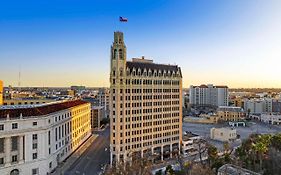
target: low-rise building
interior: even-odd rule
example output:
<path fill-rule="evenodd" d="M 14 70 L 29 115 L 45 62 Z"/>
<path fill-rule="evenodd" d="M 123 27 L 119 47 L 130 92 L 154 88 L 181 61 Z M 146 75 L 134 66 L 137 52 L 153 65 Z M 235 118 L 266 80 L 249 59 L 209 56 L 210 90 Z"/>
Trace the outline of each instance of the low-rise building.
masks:
<path fill-rule="evenodd" d="M 197 143 L 201 138 L 201 136 L 194 134 L 190 132 L 186 132 L 183 136 L 182 143 L 182 154 L 185 156 L 193 156 L 197 154 L 198 154 L 198 147 Z"/>
<path fill-rule="evenodd" d="M 210 133 L 210 137 L 211 139 L 220 141 L 224 142 L 228 142 L 236 140 L 237 136 L 237 134 L 236 129 L 232 128 L 228 128 L 224 127 L 225 128 L 211 128 Z"/>
<path fill-rule="evenodd" d="M 105 111 L 103 106 L 92 106 L 91 109 L 91 125 L 92 129 L 99 129 L 100 127 L 100 123 L 102 119 L 103 119 L 105 115 L 104 116 Z"/>
<path fill-rule="evenodd" d="M 217 175 L 262 175 L 258 173 L 257 173 L 241 167 L 234 165 L 230 164 L 226 164 L 222 166 L 218 169 L 218 171 Z"/>
<path fill-rule="evenodd" d="M 232 101 L 234 105 L 234 106 L 243 108 L 244 106 L 244 100 L 240 97 L 236 98 L 235 97 Z"/>
<path fill-rule="evenodd" d="M 265 114 L 261 114 L 260 119 L 262 122 L 275 125 L 280 125 L 281 123 L 281 114 L 279 113 L 263 113 Z"/>
<path fill-rule="evenodd" d="M 202 114 L 198 117 L 194 117 L 188 116 L 184 117 L 184 122 L 193 123 L 208 124 L 214 124 L 218 122 L 218 116 L 216 115 L 212 115 Z"/>
<path fill-rule="evenodd" d="M 0 175 L 17 174 L 28 174 L 35 175 L 40 174 L 45 175 L 50 173 L 63 161 L 91 136 L 90 111 L 90 103 L 79 100 L 74 101 L 68 101 L 46 104 L 27 106 L 4 106 L 0 107 Z"/>
<path fill-rule="evenodd" d="M 244 120 L 246 115 L 245 114 L 245 113 L 241 107 L 225 106 L 220 106 L 217 110 L 217 114 L 219 118 L 219 120 L 226 121 L 239 121 Z"/>

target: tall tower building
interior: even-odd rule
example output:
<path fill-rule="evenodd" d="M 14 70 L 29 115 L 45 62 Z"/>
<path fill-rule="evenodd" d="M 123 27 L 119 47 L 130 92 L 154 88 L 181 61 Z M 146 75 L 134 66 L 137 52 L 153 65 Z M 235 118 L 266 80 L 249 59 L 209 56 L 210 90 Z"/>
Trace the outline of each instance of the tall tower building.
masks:
<path fill-rule="evenodd" d="M 3 81 L 0 80 L 0 106 L 3 105 Z"/>
<path fill-rule="evenodd" d="M 211 84 L 206 85 L 202 84 L 204 85 L 196 86 L 191 85 L 189 89 L 189 96 L 190 104 L 193 106 L 211 106 L 215 107 L 224 106 L 228 106 L 228 87 L 226 86 L 215 86 Z"/>
<path fill-rule="evenodd" d="M 180 67 L 176 65 L 156 64 L 151 60 L 140 58 L 133 58 L 132 61 L 127 61 L 126 54 L 126 48 L 122 32 L 114 32 L 114 40 L 111 49 L 110 89 L 110 140 L 111 164 L 121 161 L 129 161 L 134 158 L 145 157 L 152 155 L 155 162 L 170 158 L 179 153 L 182 137 L 182 76 Z"/>

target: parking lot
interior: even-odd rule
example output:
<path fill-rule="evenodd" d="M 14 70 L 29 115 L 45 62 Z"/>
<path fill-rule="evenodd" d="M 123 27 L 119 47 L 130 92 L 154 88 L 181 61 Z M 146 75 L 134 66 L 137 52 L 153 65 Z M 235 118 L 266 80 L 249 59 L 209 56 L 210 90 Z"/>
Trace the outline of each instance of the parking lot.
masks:
<path fill-rule="evenodd" d="M 240 135 L 241 140 L 247 139 L 250 135 L 255 133 L 260 134 L 276 133 L 281 132 L 281 126 L 274 126 L 258 122 L 259 121 L 250 121 L 252 122 L 248 122 L 248 126 L 244 127 L 240 126 L 241 127 L 236 127 L 237 133 L 239 135 Z M 223 143 L 222 142 L 210 140 L 210 129 L 214 127 L 225 127 L 229 125 L 225 124 L 203 124 L 191 123 L 183 122 L 183 132 L 188 131 L 201 136 L 220 149 L 224 148 L 223 147 Z M 233 148 L 237 146 L 242 142 L 238 140 L 237 142 L 232 143 Z"/>

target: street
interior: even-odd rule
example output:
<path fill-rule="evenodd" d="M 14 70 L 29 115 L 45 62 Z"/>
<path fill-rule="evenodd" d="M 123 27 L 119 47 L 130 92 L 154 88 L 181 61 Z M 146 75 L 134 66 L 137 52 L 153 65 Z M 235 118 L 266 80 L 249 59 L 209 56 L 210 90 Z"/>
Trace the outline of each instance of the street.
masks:
<path fill-rule="evenodd" d="M 109 152 L 109 127 L 108 127 L 103 131 L 95 132 L 95 134 L 99 134 L 99 135 L 95 140 L 91 146 L 87 149 L 77 161 L 73 163 L 73 165 L 64 173 L 67 175 L 98 175 L 102 170 L 102 166 L 106 164 L 109 164 L 110 153 Z"/>

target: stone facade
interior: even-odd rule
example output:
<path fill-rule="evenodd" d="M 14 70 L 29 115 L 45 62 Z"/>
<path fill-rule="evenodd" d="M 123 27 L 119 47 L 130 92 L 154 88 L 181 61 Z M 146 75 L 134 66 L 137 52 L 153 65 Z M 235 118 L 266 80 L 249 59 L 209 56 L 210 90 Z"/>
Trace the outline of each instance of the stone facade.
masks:
<path fill-rule="evenodd" d="M 180 149 L 182 134 L 182 77 L 180 68 L 175 65 L 154 64 L 152 60 L 133 58 L 133 61 L 127 61 L 126 48 L 123 38 L 123 32 L 114 32 L 114 41 L 111 48 L 110 94 L 110 141 L 111 163 L 122 161 L 128 161 L 136 157 L 147 157 L 154 154 L 154 161 L 161 161 L 179 153 Z"/>

